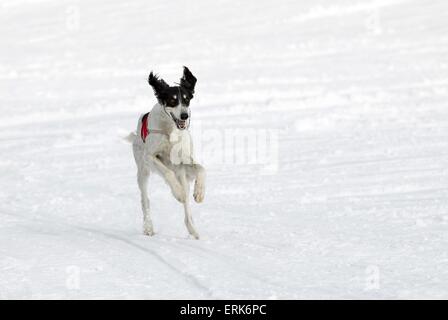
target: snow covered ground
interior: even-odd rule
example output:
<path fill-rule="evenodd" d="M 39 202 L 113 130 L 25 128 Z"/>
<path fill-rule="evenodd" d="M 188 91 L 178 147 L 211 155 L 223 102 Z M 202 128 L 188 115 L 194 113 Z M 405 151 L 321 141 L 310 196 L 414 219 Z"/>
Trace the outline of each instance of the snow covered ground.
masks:
<path fill-rule="evenodd" d="M 0 0 L 0 298 L 89 298 L 207 298 L 448 298 L 448 3 L 444 1 L 346 1 L 212 1 Z M 195 143 L 206 146 L 200 156 L 209 173 L 205 203 L 192 206 L 201 241 L 189 239 L 183 223 L 183 211 L 159 177 L 150 181 L 152 214 L 157 234 L 151 238 L 141 235 L 141 211 L 131 148 L 120 138 L 135 128 L 139 114 L 149 110 L 156 101 L 145 79 L 152 68 L 170 83 L 178 81 L 184 64 L 198 77 L 196 96 L 191 105 Z M 253 134 L 274 133 L 273 166 L 270 171 L 256 163 L 227 161 L 222 152 L 247 152 L 246 148 L 225 148 L 228 129 L 250 129 Z M 214 150 L 209 137 L 222 141 L 223 147 Z"/>

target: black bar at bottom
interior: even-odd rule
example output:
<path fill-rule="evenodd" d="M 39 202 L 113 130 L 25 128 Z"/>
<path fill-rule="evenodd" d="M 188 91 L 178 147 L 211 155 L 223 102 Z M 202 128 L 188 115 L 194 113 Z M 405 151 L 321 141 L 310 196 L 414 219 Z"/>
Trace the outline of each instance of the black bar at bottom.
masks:
<path fill-rule="evenodd" d="M 55 316 L 59 319 L 66 314 L 72 317 L 81 317 L 97 315 L 103 317 L 108 314 L 127 319 L 134 317 L 147 319 L 198 319 L 294 319 L 326 316 L 326 318 L 332 318 L 336 316 L 352 317 L 358 319 L 362 319 L 366 317 L 375 317 L 396 316 L 401 318 L 406 314 L 410 314 L 414 317 L 420 315 L 427 318 L 430 313 L 436 311 L 439 307 L 443 313 L 445 306 L 445 301 L 433 301 L 373 300 L 369 301 L 361 300 L 261 300 L 156 300 L 129 300 L 105 301 L 101 300 L 89 301 L 76 300 L 72 301 L 53 301 L 49 300 L 41 301 L 5 301 L 0 301 L 0 307 L 3 313 L 9 309 L 16 317 L 29 312 L 34 317 L 40 314 L 48 317 Z"/>

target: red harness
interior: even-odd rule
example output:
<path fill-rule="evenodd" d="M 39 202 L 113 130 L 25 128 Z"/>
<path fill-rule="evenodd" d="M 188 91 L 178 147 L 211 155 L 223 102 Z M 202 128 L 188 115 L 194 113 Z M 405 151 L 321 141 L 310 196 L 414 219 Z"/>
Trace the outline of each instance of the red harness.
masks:
<path fill-rule="evenodd" d="M 147 112 L 142 118 L 141 135 L 141 137 L 143 141 L 144 143 L 146 138 L 149 134 L 148 125 L 149 118 L 149 114 L 151 113 Z"/>

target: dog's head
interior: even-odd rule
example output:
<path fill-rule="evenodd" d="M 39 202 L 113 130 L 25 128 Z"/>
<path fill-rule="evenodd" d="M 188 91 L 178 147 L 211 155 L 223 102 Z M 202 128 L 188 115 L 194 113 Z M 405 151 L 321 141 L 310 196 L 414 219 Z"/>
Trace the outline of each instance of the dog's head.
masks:
<path fill-rule="evenodd" d="M 178 129 L 182 130 L 189 127 L 190 115 L 190 110 L 189 106 L 190 102 L 193 97 L 195 85 L 197 80 L 186 66 L 185 68 L 184 66 L 183 75 L 178 86 L 170 86 L 162 79 L 155 75 L 151 72 L 148 79 L 149 84 L 153 89 L 156 97 L 159 103 L 172 118 Z"/>

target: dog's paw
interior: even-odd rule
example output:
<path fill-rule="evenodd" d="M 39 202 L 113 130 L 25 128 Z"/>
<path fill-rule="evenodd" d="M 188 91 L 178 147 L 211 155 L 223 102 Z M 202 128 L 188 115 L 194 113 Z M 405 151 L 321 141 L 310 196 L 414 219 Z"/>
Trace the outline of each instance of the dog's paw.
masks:
<path fill-rule="evenodd" d="M 194 199 L 197 203 L 201 203 L 204 199 L 205 193 L 205 187 L 203 183 L 197 181 L 196 179 L 194 187 L 194 191 L 193 195 Z"/>
<path fill-rule="evenodd" d="M 143 225 L 143 234 L 147 236 L 152 236 L 154 235 L 154 231 L 152 221 L 150 219 L 146 218 L 144 218 Z"/>
<path fill-rule="evenodd" d="M 196 234 L 189 234 L 196 240 L 200 240 L 200 238 L 199 234 L 195 233 Z"/>
<path fill-rule="evenodd" d="M 186 222 L 187 229 L 190 235 L 191 236 L 195 239 L 198 240 L 200 239 L 199 235 L 192 224 L 187 221 Z"/>
<path fill-rule="evenodd" d="M 152 228 L 150 229 L 144 228 L 143 233 L 144 235 L 149 236 L 153 236 L 155 234 Z"/>

